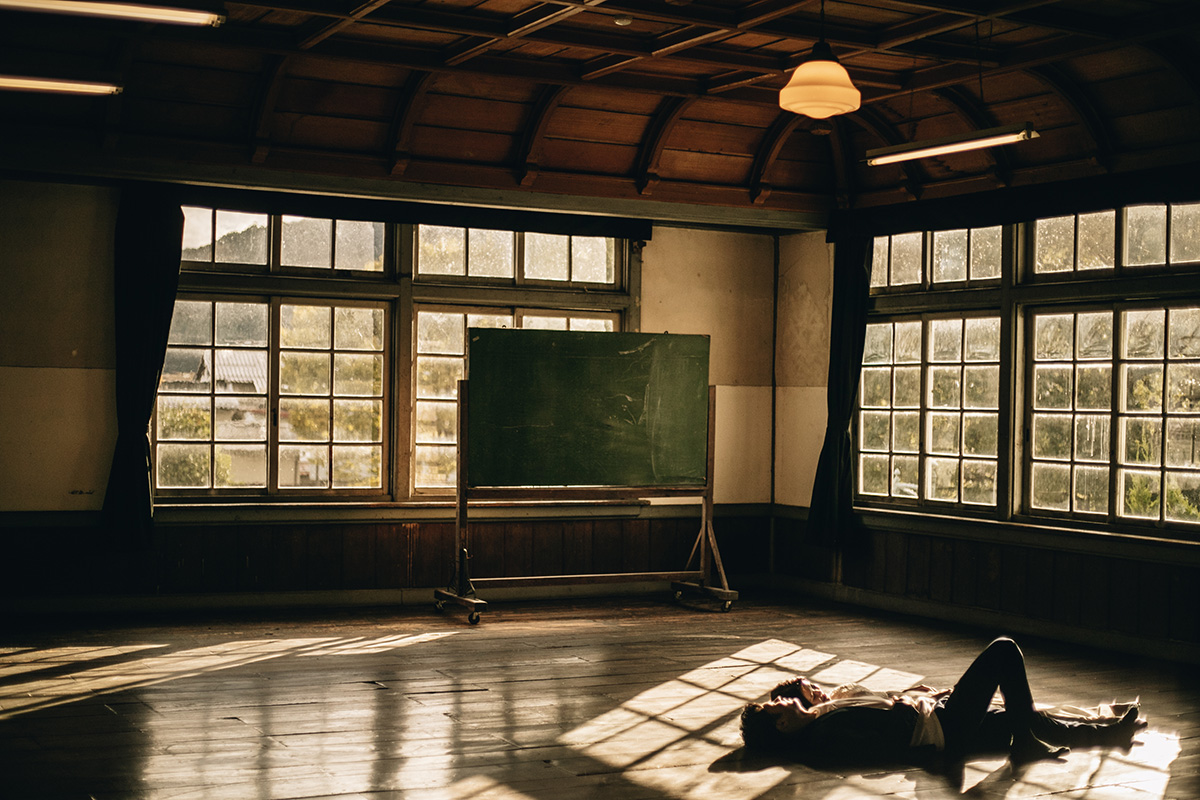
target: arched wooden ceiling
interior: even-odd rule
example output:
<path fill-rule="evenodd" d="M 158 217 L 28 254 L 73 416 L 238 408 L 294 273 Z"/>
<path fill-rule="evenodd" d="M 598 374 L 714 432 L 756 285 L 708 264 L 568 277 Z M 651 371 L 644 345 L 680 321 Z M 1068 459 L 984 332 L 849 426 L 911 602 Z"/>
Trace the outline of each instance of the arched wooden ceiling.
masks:
<path fill-rule="evenodd" d="M 404 196 L 406 186 L 432 185 L 618 201 L 652 200 L 719 208 L 812 213 L 987 190 L 1193 163 L 1200 158 L 1200 74 L 1194 66 L 1200 3 L 1190 0 L 827 0 L 822 29 L 819 0 L 267 0 L 216 4 L 228 17 L 221 27 L 194 29 L 0 10 L 0 73 L 115 79 L 125 90 L 113 98 L 81 98 L 0 91 L 0 135 L 5 165 L 47 166 L 56 156 L 80 170 L 185 178 L 194 167 L 315 177 L 327 191 L 342 177 Z M 863 108 L 823 126 L 778 109 L 778 90 L 823 34 L 863 93 Z M 862 157 L 871 148 L 1028 121 L 1041 137 L 1016 146 L 882 167 L 866 167 Z"/>

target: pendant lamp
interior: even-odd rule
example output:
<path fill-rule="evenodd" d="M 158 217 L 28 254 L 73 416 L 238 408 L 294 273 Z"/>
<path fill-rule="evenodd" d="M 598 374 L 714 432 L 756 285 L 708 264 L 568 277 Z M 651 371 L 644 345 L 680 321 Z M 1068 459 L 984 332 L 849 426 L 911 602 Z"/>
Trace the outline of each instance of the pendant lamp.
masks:
<path fill-rule="evenodd" d="M 821 119 L 858 110 L 861 102 L 861 93 L 852 83 L 848 74 L 823 38 L 824 14 L 824 0 L 822 0 L 820 15 L 821 38 L 813 47 L 808 58 L 795 69 L 787 85 L 780 91 L 779 104 L 782 109 L 814 118 Z"/>

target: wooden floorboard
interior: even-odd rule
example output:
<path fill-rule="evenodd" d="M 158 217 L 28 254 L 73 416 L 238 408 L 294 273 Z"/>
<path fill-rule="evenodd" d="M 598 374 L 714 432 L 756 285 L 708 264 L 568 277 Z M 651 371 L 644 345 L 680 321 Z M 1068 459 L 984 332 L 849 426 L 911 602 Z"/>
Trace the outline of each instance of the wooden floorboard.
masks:
<path fill-rule="evenodd" d="M 411 800 L 739 800 L 789 798 L 1067 798 L 1200 799 L 1200 686 L 1196 668 L 1021 636 L 1037 700 L 1082 705 L 1140 697 L 1149 726 L 1131 750 L 1077 749 L 1061 761 L 1038 764 L 1016 775 L 1003 760 L 972 761 L 961 782 L 922 769 L 887 766 L 819 768 L 749 755 L 739 747 L 737 711 L 783 678 L 802 673 L 829 685 L 852 679 L 877 688 L 901 689 L 918 682 L 948 686 L 997 631 L 934 623 L 819 602 L 745 598 L 730 612 L 650 598 L 553 603 L 493 603 L 477 627 L 453 611 L 372 609 L 323 615 L 293 612 L 260 619 L 242 615 L 88 620 L 85 626 L 44 619 L 0 635 L 0 797 L 48 800 L 125 798 Z"/>

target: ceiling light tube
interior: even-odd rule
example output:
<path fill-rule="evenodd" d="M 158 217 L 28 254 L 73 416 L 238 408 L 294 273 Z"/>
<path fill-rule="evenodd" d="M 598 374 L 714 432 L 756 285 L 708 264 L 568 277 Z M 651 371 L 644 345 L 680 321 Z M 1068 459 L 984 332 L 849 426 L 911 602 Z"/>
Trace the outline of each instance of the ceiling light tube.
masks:
<path fill-rule="evenodd" d="M 922 158 L 968 151 L 1013 143 L 1039 137 L 1038 131 L 1033 130 L 1029 122 L 1017 125 L 982 130 L 967 134 L 870 150 L 866 154 L 866 163 L 873 166 L 882 165 Z"/>
<path fill-rule="evenodd" d="M 0 0 L 0 9 L 49 13 L 68 14 L 185 25 L 218 26 L 225 20 L 224 15 L 201 10 L 141 5 L 133 3 L 113 2 L 90 2 L 86 0 Z"/>
<path fill-rule="evenodd" d="M 23 76 L 0 75 L 0 90 L 10 90 L 75 94 L 98 95 L 107 95 L 118 94 L 123 90 L 121 86 L 109 83 L 55 79 Z"/>

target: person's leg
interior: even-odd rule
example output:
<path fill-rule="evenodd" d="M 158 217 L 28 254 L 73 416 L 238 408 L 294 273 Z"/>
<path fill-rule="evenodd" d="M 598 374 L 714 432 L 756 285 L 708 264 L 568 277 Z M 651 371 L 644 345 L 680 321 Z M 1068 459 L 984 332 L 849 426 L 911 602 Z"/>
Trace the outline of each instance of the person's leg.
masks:
<path fill-rule="evenodd" d="M 1084 747 L 1098 746 L 1128 747 L 1132 742 L 1133 736 L 1147 724 L 1138 719 L 1139 710 L 1136 705 L 1128 709 L 1119 719 L 1096 721 L 1055 719 L 1044 712 L 1038 712 L 1033 721 L 1031 729 L 1035 736 L 1049 744 Z"/>
<path fill-rule="evenodd" d="M 948 758 L 962 758 L 977 744 L 981 734 L 980 728 L 995 692 L 999 689 L 1004 699 L 1005 721 L 1010 727 L 1012 735 L 1011 757 L 1018 762 L 1058 756 L 1066 751 L 1049 747 L 1031 732 L 1035 710 L 1021 651 L 1012 639 L 998 638 L 985 648 L 956 683 L 953 691 L 938 714 L 945 736 Z"/>

